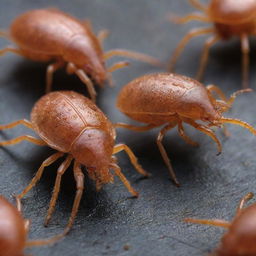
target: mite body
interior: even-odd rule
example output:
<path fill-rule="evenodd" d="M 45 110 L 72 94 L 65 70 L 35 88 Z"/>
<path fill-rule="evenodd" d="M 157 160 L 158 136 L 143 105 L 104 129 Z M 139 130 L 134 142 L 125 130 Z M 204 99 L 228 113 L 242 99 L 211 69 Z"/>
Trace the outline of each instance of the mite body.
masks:
<path fill-rule="evenodd" d="M 18 54 L 35 61 L 48 62 L 53 62 L 47 67 L 46 82 L 46 91 L 49 92 L 51 88 L 53 73 L 58 69 L 66 65 L 68 74 L 75 73 L 87 87 L 91 97 L 94 101 L 96 94 L 91 79 L 93 79 L 98 85 L 103 86 L 104 82 L 108 79 L 108 72 L 112 72 L 127 65 L 127 62 L 121 62 L 114 64 L 111 68 L 106 68 L 105 64 L 105 60 L 116 55 L 129 57 L 153 64 L 154 65 L 159 65 L 159 61 L 150 57 L 139 53 L 118 49 L 104 53 L 101 44 L 107 35 L 106 31 L 100 31 L 97 37 L 93 32 L 89 22 L 83 22 L 67 14 L 56 9 L 39 9 L 26 12 L 15 19 L 11 25 L 9 33 L 1 32 L 0 36 L 5 36 L 17 45 L 17 47 L 10 46 L 0 50 L 0 55 L 8 52 L 12 52 Z"/>
<path fill-rule="evenodd" d="M 24 256 L 23 252 L 25 247 L 45 245 L 55 242 L 59 239 L 58 236 L 50 239 L 40 240 L 33 240 L 27 241 L 27 237 L 29 229 L 29 220 L 23 218 L 21 214 L 21 209 L 15 207 L 6 199 L 0 194 L 0 256 Z"/>
<path fill-rule="evenodd" d="M 252 256 L 256 255 L 256 242 L 255 244 L 256 236 L 256 204 L 253 204 L 243 209 L 243 206 L 245 202 L 253 197 L 253 193 L 249 193 L 242 199 L 240 203 L 235 217 L 232 222 L 228 222 L 223 220 L 213 219 L 214 220 L 194 219 L 185 219 L 186 222 L 196 223 L 200 224 L 217 226 L 227 228 L 228 230 L 224 235 L 221 240 L 219 248 L 215 251 L 213 255 L 220 256 Z"/>
<path fill-rule="evenodd" d="M 183 126 L 183 122 L 188 124 L 211 137 L 217 143 L 219 152 L 221 152 L 221 144 L 214 133 L 211 129 L 212 126 L 220 126 L 225 123 L 231 123 L 239 125 L 248 129 L 255 135 L 256 133 L 255 129 L 246 123 L 236 119 L 232 119 L 223 117 L 222 113 L 228 110 L 233 102 L 237 94 L 244 91 L 239 91 L 227 99 L 220 89 L 213 85 L 209 85 L 206 89 L 202 84 L 197 81 L 187 77 L 175 74 L 160 73 L 143 76 L 132 81 L 122 88 L 117 101 L 117 106 L 124 114 L 137 121 L 142 122 L 147 124 L 147 126 L 141 127 L 119 123 L 115 127 L 122 127 L 137 131 L 145 131 L 156 127 L 163 126 L 158 135 L 157 140 L 157 145 L 175 183 L 179 184 L 176 177 L 166 152 L 162 144 L 162 140 L 167 131 L 177 126 L 180 135 L 188 144 L 197 145 L 185 133 Z M 221 100 L 213 98 L 213 93 L 217 93 Z M 196 123 L 197 120 L 201 121 L 205 124 Z"/>
<path fill-rule="evenodd" d="M 209 54 L 209 49 L 216 43 L 221 40 L 228 40 L 233 37 L 237 37 L 241 40 L 242 60 L 243 86 L 244 88 L 248 87 L 249 53 L 250 49 L 249 44 L 249 35 L 256 35 L 256 23 L 255 19 L 256 15 L 256 0 L 211 0 L 208 6 L 204 6 L 196 0 L 189 0 L 191 4 L 201 11 L 203 13 L 192 13 L 182 17 L 171 17 L 170 20 L 180 23 L 184 23 L 195 20 L 214 24 L 210 27 L 194 29 L 184 36 L 175 50 L 170 62 L 170 70 L 172 70 L 180 54 L 191 38 L 205 34 L 213 34 L 205 43 L 203 50 L 199 68 L 196 78 L 197 80 L 201 80 L 206 67 Z"/>
<path fill-rule="evenodd" d="M 78 210 L 84 187 L 84 176 L 80 165 L 85 165 L 88 171 L 89 177 L 96 182 L 96 188 L 100 189 L 102 185 L 113 181 L 114 176 L 109 170 L 113 170 L 115 175 L 119 177 L 132 195 L 136 197 L 139 194 L 133 189 L 128 181 L 122 173 L 120 167 L 117 165 L 116 160 L 112 155 L 124 150 L 128 155 L 132 163 L 138 172 L 147 177 L 148 173 L 142 169 L 133 153 L 127 145 L 123 144 L 114 145 L 115 137 L 115 131 L 111 123 L 96 105 L 87 98 L 80 94 L 70 91 L 64 91 L 60 92 L 54 92 L 47 94 L 36 103 L 31 113 L 31 122 L 24 120 L 20 120 L 7 125 L 0 126 L 0 130 L 12 128 L 20 124 L 24 125 L 33 130 L 42 138 L 38 139 L 28 135 L 21 136 L 8 141 L 0 142 L 0 146 L 17 144 L 22 141 L 26 140 L 38 145 L 46 145 L 59 151 L 48 158 L 43 162 L 35 176 L 30 183 L 17 198 L 19 202 L 32 188 L 40 179 L 43 173 L 45 167 L 50 165 L 66 153 L 67 157 L 58 169 L 53 193 L 45 222 L 47 226 L 53 213 L 60 188 L 61 178 L 74 158 L 74 166 L 73 170 L 77 188 L 77 192 L 75 198 L 71 215 L 67 226 L 62 236 L 68 233 L 73 224 L 76 215 Z"/>

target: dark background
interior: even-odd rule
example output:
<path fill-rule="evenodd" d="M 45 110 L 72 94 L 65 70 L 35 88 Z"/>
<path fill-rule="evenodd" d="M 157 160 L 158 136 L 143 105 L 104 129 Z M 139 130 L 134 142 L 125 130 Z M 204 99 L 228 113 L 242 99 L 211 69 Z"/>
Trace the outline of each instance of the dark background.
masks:
<path fill-rule="evenodd" d="M 152 256 L 173 255 L 177 256 L 196 255 L 205 255 L 216 247 L 223 233 L 222 229 L 212 227 L 186 224 L 181 221 L 186 217 L 215 218 L 232 219 L 238 202 L 243 195 L 250 191 L 255 192 L 256 177 L 255 138 L 247 131 L 235 126 L 228 126 L 232 136 L 227 139 L 220 130 L 217 134 L 223 144 L 223 153 L 217 157 L 216 145 L 206 136 L 186 126 L 189 135 L 201 144 L 200 148 L 194 148 L 184 143 L 179 137 L 176 129 L 169 132 L 164 141 L 167 150 L 182 186 L 178 188 L 173 185 L 169 179 L 168 173 L 155 143 L 158 130 L 144 133 L 136 133 L 119 129 L 117 142 L 125 142 L 134 150 L 144 168 L 153 174 L 150 179 L 140 179 L 124 153 L 118 155 L 119 163 L 125 175 L 140 194 L 139 199 L 129 199 L 129 193 L 120 181 L 107 185 L 97 194 L 91 180 L 86 180 L 86 188 L 77 218 L 71 233 L 62 241 L 53 246 L 28 249 L 27 253 L 39 256 L 80 255 L 145 255 Z M 105 50 L 116 48 L 124 48 L 150 54 L 166 62 L 180 39 L 190 28 L 205 25 L 194 23 L 177 25 L 166 22 L 166 13 L 186 14 L 194 9 L 184 0 L 121 0 L 79 0 L 67 1 L 57 0 L 53 3 L 43 0 L 18 0 L 14 1 L 0 0 L 0 23 L 2 28 L 7 28 L 16 16 L 30 9 L 54 6 L 81 19 L 90 19 L 96 32 L 104 28 L 109 29 L 112 33 L 105 43 Z M 29 61 L 12 54 L 8 54 L 0 58 L 0 95 L 1 123 L 5 124 L 18 119 L 29 118 L 29 114 L 34 103 L 44 93 L 46 65 Z M 59 162 L 47 168 L 41 181 L 24 199 L 24 215 L 32 221 L 30 238 L 42 238 L 51 236 L 62 231 L 69 217 L 75 191 L 75 186 L 71 169 L 64 176 L 61 192 L 54 217 L 48 228 L 44 228 L 42 224 L 46 213 Z M 1 193 L 11 200 L 11 194 L 21 192 L 31 179 L 42 161 L 54 151 L 46 147 L 41 148 L 23 141 L 21 144 L 0 149 L 0 185 Z M 212 49 L 209 63 L 205 78 L 205 84 L 213 83 L 219 85 L 228 95 L 241 88 L 240 57 L 240 45 L 237 39 L 229 42 L 222 42 Z M 132 122 L 115 108 L 116 97 L 121 87 L 134 78 L 146 73 L 162 71 L 148 65 L 134 61 L 130 67 L 113 73 L 116 88 L 107 87 L 98 91 L 97 103 L 113 122 L 121 121 L 129 123 Z M 200 37 L 191 41 L 177 65 L 177 72 L 190 76 L 194 76 L 205 37 Z M 255 107 L 255 93 L 239 96 L 231 112 L 224 116 L 240 118 L 254 125 L 256 124 Z M 54 90 L 71 89 L 86 93 L 83 84 L 74 76 L 68 76 L 63 69 L 54 75 Z M 1 140 L 13 138 L 31 132 L 22 126 L 0 133 Z M 251 87 L 255 89 L 255 41 L 251 43 Z M 1 49 L 9 43 L 4 39 L 0 39 Z M 130 250 L 123 250 L 126 244 Z"/>

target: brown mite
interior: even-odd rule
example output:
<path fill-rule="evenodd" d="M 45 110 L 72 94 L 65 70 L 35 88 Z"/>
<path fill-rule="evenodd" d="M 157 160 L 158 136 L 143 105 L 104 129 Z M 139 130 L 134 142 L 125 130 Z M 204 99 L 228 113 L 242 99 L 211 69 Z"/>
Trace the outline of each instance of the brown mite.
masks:
<path fill-rule="evenodd" d="M 253 193 L 248 193 L 241 201 L 237 210 L 236 215 L 232 222 L 228 222 L 223 220 L 215 219 L 211 220 L 203 219 L 190 219 L 190 218 L 183 220 L 186 222 L 196 223 L 200 224 L 217 226 L 220 227 L 227 228 L 228 230 L 221 239 L 221 243 L 218 249 L 211 255 L 214 256 L 255 256 L 256 254 L 256 204 L 253 204 L 248 207 L 243 208 L 244 203 L 253 197 Z"/>
<path fill-rule="evenodd" d="M 24 256 L 23 251 L 25 247 L 44 245 L 57 241 L 56 237 L 52 239 L 39 240 L 35 240 L 27 241 L 27 236 L 29 229 L 29 220 L 23 218 L 20 210 L 15 207 L 6 199 L 0 194 L 0 256 Z"/>
<path fill-rule="evenodd" d="M 46 80 L 46 92 L 51 91 L 52 77 L 54 72 L 58 69 L 66 65 L 67 71 L 70 74 L 75 73 L 87 87 L 91 98 L 95 102 L 96 93 L 90 77 L 99 85 L 103 86 L 104 82 L 109 78 L 108 73 L 112 72 L 120 68 L 127 66 L 128 62 L 119 62 L 108 68 L 106 68 L 104 61 L 114 56 L 123 56 L 156 65 L 160 65 L 159 61 L 149 56 L 135 52 L 122 49 L 111 50 L 104 53 L 101 46 L 107 35 L 107 30 L 100 31 L 97 37 L 93 32 L 89 21 L 83 22 L 67 14 L 56 9 L 37 9 L 25 13 L 16 18 L 11 24 L 9 32 L 0 32 L 0 36 L 5 37 L 16 44 L 18 47 L 10 46 L 0 50 L 0 55 L 10 52 L 23 56 L 34 61 L 47 62 L 53 62 L 47 67 Z"/>
<path fill-rule="evenodd" d="M 188 42 L 194 37 L 205 34 L 214 34 L 207 39 L 204 45 L 199 68 L 196 77 L 197 80 L 201 80 L 207 64 L 209 53 L 209 49 L 216 43 L 221 40 L 228 40 L 233 37 L 237 37 L 241 40 L 242 62 L 242 74 L 243 72 L 242 83 L 244 88 L 248 88 L 249 74 L 248 76 L 249 64 L 249 35 L 256 35 L 256 0 L 211 0 L 208 6 L 203 5 L 197 0 L 189 0 L 190 3 L 203 13 L 192 13 L 182 17 L 170 17 L 170 20 L 180 23 L 184 23 L 195 20 L 213 24 L 213 26 L 194 29 L 185 35 L 178 45 L 174 52 L 170 61 L 169 69 L 171 72 L 179 56 Z"/>
<path fill-rule="evenodd" d="M 113 170 L 115 175 L 118 176 L 133 196 L 137 198 L 138 194 L 132 187 L 129 182 L 122 173 L 120 168 L 117 164 L 116 159 L 113 155 L 123 150 L 126 152 L 137 171 L 144 176 L 148 176 L 148 173 L 142 169 L 130 148 L 124 144 L 114 144 L 116 135 L 112 124 L 98 107 L 90 100 L 82 95 L 72 91 L 62 91 L 47 94 L 37 101 L 31 113 L 31 122 L 24 120 L 20 120 L 7 125 L 0 126 L 0 130 L 12 128 L 21 124 L 33 130 L 39 135 L 40 139 L 28 135 L 24 135 L 8 141 L 0 142 L 0 146 L 11 145 L 19 143 L 25 140 L 41 146 L 47 145 L 52 148 L 59 151 L 46 159 L 39 168 L 35 176 L 30 183 L 21 194 L 17 195 L 17 200 L 20 201 L 36 184 L 40 179 L 43 173 L 45 167 L 49 166 L 58 159 L 67 154 L 66 158 L 57 171 L 57 175 L 50 204 L 45 221 L 45 226 L 49 222 L 53 213 L 60 188 L 61 178 L 74 158 L 74 164 L 73 171 L 76 182 L 77 190 L 70 218 L 66 228 L 63 234 L 58 237 L 63 236 L 68 233 L 72 226 L 77 213 L 84 188 L 84 176 L 80 166 L 83 165 L 87 167 L 89 177 L 95 181 L 98 190 L 106 183 L 113 182 L 114 176 L 109 170 Z"/>
<path fill-rule="evenodd" d="M 198 145 L 185 134 L 183 126 L 183 122 L 188 124 L 211 137 L 217 143 L 219 153 L 222 151 L 221 144 L 214 133 L 211 129 L 212 126 L 221 126 L 225 123 L 229 123 L 236 124 L 248 129 L 252 133 L 256 136 L 256 130 L 248 124 L 240 120 L 222 117 L 222 113 L 230 109 L 237 95 L 242 92 L 250 91 L 250 89 L 238 91 L 231 96 L 228 100 L 218 86 L 210 85 L 205 88 L 202 84 L 195 80 L 181 75 L 168 73 L 158 73 L 156 74 L 151 74 L 140 77 L 132 81 L 122 88 L 118 97 L 117 106 L 124 114 L 137 121 L 148 124 L 140 127 L 121 123 L 114 124 L 117 127 L 121 127 L 137 131 L 146 131 L 158 127 L 163 126 L 160 131 L 157 138 L 157 144 L 163 158 L 169 170 L 171 176 L 176 185 L 179 185 L 178 181 L 172 167 L 166 152 L 162 144 L 163 137 L 169 130 L 177 126 L 179 134 L 186 142 L 192 145 Z M 213 97 L 213 92 L 219 96 L 220 100 Z M 196 120 L 203 122 L 205 124 L 197 123 Z"/>

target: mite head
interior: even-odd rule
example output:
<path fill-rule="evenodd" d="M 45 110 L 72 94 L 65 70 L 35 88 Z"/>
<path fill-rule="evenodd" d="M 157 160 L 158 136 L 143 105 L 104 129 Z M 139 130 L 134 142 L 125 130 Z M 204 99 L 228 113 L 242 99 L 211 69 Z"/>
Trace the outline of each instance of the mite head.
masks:
<path fill-rule="evenodd" d="M 208 11 L 209 15 L 211 18 L 213 20 L 217 23 L 227 24 L 233 25 L 246 23 L 253 19 L 254 19 L 256 12 L 256 1 L 254 0 L 212 0 L 209 6 Z"/>
<path fill-rule="evenodd" d="M 92 128 L 84 131 L 75 142 L 72 147 L 71 153 L 78 162 L 88 167 L 88 172 L 91 178 L 102 184 L 108 183 L 112 181 L 112 176 L 109 171 L 109 166 L 111 162 L 112 153 L 113 153 L 114 140 L 112 136 L 104 131 L 96 128 Z"/>
<path fill-rule="evenodd" d="M 103 54 L 100 44 L 95 36 L 89 38 L 84 36 L 78 35 L 73 38 L 69 43 L 66 48 L 64 54 L 64 59 L 68 62 L 72 63 L 79 69 L 81 69 L 99 85 L 103 86 L 104 82 L 108 79 L 108 76 L 104 61 Z"/>
<path fill-rule="evenodd" d="M 200 120 L 205 122 L 214 123 L 221 118 L 221 113 L 219 107 L 215 104 L 215 100 L 210 97 L 209 96 L 207 90 L 202 86 L 195 86 L 195 87 L 191 89 L 181 97 L 178 114 L 183 117 L 195 120 Z"/>

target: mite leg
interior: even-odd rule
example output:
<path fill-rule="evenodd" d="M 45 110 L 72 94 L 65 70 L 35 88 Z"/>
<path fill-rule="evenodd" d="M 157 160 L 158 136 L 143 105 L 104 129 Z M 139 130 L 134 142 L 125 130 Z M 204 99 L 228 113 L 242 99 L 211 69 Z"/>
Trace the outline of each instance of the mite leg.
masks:
<path fill-rule="evenodd" d="M 217 155 L 221 154 L 222 150 L 222 147 L 220 142 L 213 131 L 207 127 L 203 125 L 199 124 L 198 124 L 192 120 L 188 119 L 184 119 L 184 123 L 185 122 L 189 124 L 195 128 L 196 129 L 203 132 L 204 133 L 210 137 L 216 142 L 218 149 L 218 153 Z"/>
<path fill-rule="evenodd" d="M 162 143 L 163 138 L 166 133 L 167 132 L 175 126 L 176 125 L 170 124 L 169 124 L 166 126 L 161 130 L 160 131 L 157 138 L 157 144 L 163 159 L 169 171 L 171 177 L 175 184 L 175 185 L 180 186 L 179 182 L 178 181 L 175 173 L 172 167 L 170 160 Z"/>
<path fill-rule="evenodd" d="M 239 203 L 236 213 L 236 216 L 240 214 L 243 208 L 245 203 L 250 200 L 254 197 L 254 195 L 251 191 L 250 193 L 246 194 L 241 200 Z"/>
<path fill-rule="evenodd" d="M 213 92 L 217 94 L 219 98 L 225 102 L 229 103 L 228 102 L 228 99 L 227 98 L 223 92 L 218 86 L 214 85 L 211 84 L 211 85 L 206 86 L 207 91 L 210 93 L 211 96 Z"/>
<path fill-rule="evenodd" d="M 103 29 L 105 30 L 100 30 L 97 35 L 97 37 L 101 45 L 103 45 L 104 41 L 109 35 L 109 30 Z"/>
<path fill-rule="evenodd" d="M 250 52 L 249 41 L 248 36 L 245 34 L 244 33 L 241 37 L 241 41 L 242 59 L 242 84 L 243 88 L 248 88 L 249 80 L 249 50 Z"/>
<path fill-rule="evenodd" d="M 211 19 L 208 17 L 207 17 L 204 15 L 196 13 L 192 13 L 185 16 L 181 17 L 180 17 L 173 14 L 168 14 L 167 19 L 171 22 L 172 22 L 179 24 L 183 24 L 192 21 L 198 21 L 207 22 L 211 22 Z"/>
<path fill-rule="evenodd" d="M 115 154 L 119 153 L 119 152 L 124 150 L 130 159 L 131 162 L 137 171 L 139 173 L 146 177 L 150 176 L 149 175 L 139 164 L 136 157 L 130 148 L 125 144 L 117 144 L 119 145 L 115 145 L 113 150 L 113 154 Z"/>
<path fill-rule="evenodd" d="M 134 197 L 138 197 L 139 195 L 139 193 L 133 189 L 133 188 L 130 183 L 126 178 L 121 171 L 121 170 L 119 166 L 115 164 L 111 164 L 110 167 L 113 168 L 114 172 L 115 172 L 116 176 L 118 176 L 128 190 L 132 195 Z"/>
<path fill-rule="evenodd" d="M 70 165 L 73 159 L 71 155 L 68 155 L 68 156 L 65 161 L 61 164 L 57 171 L 57 176 L 56 178 L 54 187 L 53 192 L 50 203 L 49 208 L 47 212 L 47 215 L 45 219 L 44 225 L 47 226 L 49 222 L 50 221 L 55 208 L 56 203 L 59 193 L 60 189 L 61 181 L 62 176 Z"/>
<path fill-rule="evenodd" d="M 119 69 L 125 68 L 126 67 L 130 65 L 130 63 L 125 61 L 120 61 L 122 62 L 118 62 L 114 64 L 106 70 L 111 73 Z"/>
<path fill-rule="evenodd" d="M 52 88 L 53 74 L 53 73 L 65 65 L 64 64 L 63 62 L 58 62 L 48 65 L 46 75 L 46 93 L 49 93 L 50 92 Z"/>
<path fill-rule="evenodd" d="M 200 81 L 202 78 L 205 71 L 206 66 L 208 61 L 209 55 L 209 50 L 214 44 L 220 40 L 219 37 L 220 36 L 215 35 L 211 37 L 205 42 L 205 43 L 202 54 L 200 62 L 199 69 L 196 76 L 196 79 Z"/>
<path fill-rule="evenodd" d="M 219 227 L 228 228 L 230 227 L 230 223 L 226 221 L 217 219 L 210 220 L 206 219 L 195 219 L 187 218 L 183 220 L 186 222 L 200 224 L 206 225 L 210 225 Z"/>
<path fill-rule="evenodd" d="M 79 78 L 86 86 L 88 90 L 90 96 L 93 102 L 97 101 L 96 100 L 96 92 L 94 88 L 94 86 L 92 82 L 88 76 L 87 76 L 83 70 L 79 69 L 77 69 L 75 65 L 72 63 L 68 63 L 67 68 L 67 72 L 70 74 L 75 73 Z"/>
<path fill-rule="evenodd" d="M 214 28 L 205 28 L 201 29 L 194 29 L 187 33 L 179 43 L 174 52 L 170 60 L 168 68 L 170 72 L 171 71 L 172 71 L 178 59 L 178 58 L 185 47 L 190 40 L 195 37 L 201 35 L 214 32 Z"/>
<path fill-rule="evenodd" d="M 22 52 L 18 49 L 11 46 L 9 46 L 5 48 L 0 50 L 0 56 L 5 54 L 9 52 L 11 52 L 15 54 L 23 56 Z"/>
<path fill-rule="evenodd" d="M 24 136 L 20 136 L 16 138 L 9 140 L 0 142 L 0 146 L 12 145 L 17 144 L 23 141 L 27 141 L 37 145 L 44 146 L 48 144 L 44 141 L 40 139 L 35 138 L 29 135 L 22 135 Z"/>
<path fill-rule="evenodd" d="M 180 122 L 182 121 L 178 122 L 178 129 L 179 135 L 183 138 L 185 142 L 193 146 L 197 146 L 196 147 L 200 145 L 196 142 L 195 142 L 186 135 L 184 129 L 182 122 Z"/>
<path fill-rule="evenodd" d="M 19 120 L 8 124 L 6 125 L 0 125 L 0 130 L 10 129 L 19 125 L 23 125 L 27 127 L 28 128 L 33 129 L 32 123 L 29 121 L 25 119 L 21 120 Z"/>
<path fill-rule="evenodd" d="M 140 132 L 145 131 L 151 130 L 152 129 L 158 126 L 154 125 L 151 125 L 151 124 L 144 126 L 136 126 L 123 123 L 117 123 L 113 125 L 115 126 L 113 127 L 118 128 L 125 128 L 131 130 Z"/>
<path fill-rule="evenodd" d="M 49 166 L 50 165 L 56 161 L 56 160 L 64 155 L 64 153 L 58 152 L 52 155 L 44 161 L 38 170 L 36 174 L 33 179 L 32 179 L 30 183 L 20 194 L 16 196 L 17 200 L 19 201 L 33 188 L 40 179 L 44 171 L 45 167 Z"/>
<path fill-rule="evenodd" d="M 207 10 L 207 7 L 201 3 L 197 0 L 189 0 L 190 4 L 195 7 L 195 8 L 204 12 L 208 11 Z"/>
<path fill-rule="evenodd" d="M 129 58 L 137 60 L 143 62 L 148 63 L 155 66 L 162 66 L 162 63 L 158 60 L 157 59 L 147 55 L 132 51 L 123 49 L 115 49 L 109 51 L 104 54 L 104 59 L 106 60 L 112 57 L 116 56 L 120 56 Z"/>
<path fill-rule="evenodd" d="M 247 123 L 243 121 L 237 119 L 227 118 L 222 117 L 219 121 L 223 123 L 228 123 L 235 124 L 247 129 L 254 135 L 256 135 L 256 129 Z"/>
<path fill-rule="evenodd" d="M 64 231 L 62 235 L 64 236 L 69 233 L 69 232 L 73 225 L 75 218 L 77 214 L 82 196 L 84 188 L 84 175 L 81 169 L 81 168 L 80 164 L 76 161 L 75 160 L 74 167 L 74 176 L 76 181 L 76 185 L 77 189 L 75 199 L 73 205 L 72 211 L 67 226 Z"/>

